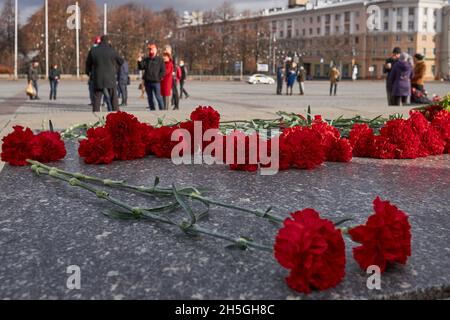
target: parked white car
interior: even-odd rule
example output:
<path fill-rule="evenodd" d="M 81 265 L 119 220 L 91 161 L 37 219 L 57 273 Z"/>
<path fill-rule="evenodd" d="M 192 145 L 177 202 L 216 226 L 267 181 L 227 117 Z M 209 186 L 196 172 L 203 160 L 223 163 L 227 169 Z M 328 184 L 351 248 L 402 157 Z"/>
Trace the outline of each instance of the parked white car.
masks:
<path fill-rule="evenodd" d="M 250 84 L 275 84 L 275 80 L 272 78 L 263 74 L 255 74 L 251 76 L 250 76 L 247 81 Z"/>

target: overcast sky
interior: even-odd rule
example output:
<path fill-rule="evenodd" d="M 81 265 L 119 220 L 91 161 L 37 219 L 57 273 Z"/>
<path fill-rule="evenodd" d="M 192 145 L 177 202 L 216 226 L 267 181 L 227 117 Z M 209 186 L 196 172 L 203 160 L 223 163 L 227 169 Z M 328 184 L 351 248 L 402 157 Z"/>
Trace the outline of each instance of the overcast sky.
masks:
<path fill-rule="evenodd" d="M 159 10 L 164 8 L 171 7 L 175 8 L 179 12 L 195 10 L 205 10 L 217 7 L 224 2 L 221 0 L 95 0 L 99 5 L 103 5 L 105 2 L 111 5 L 121 4 L 131 2 L 138 3 L 142 3 L 155 10 Z M 236 9 L 240 11 L 246 9 L 256 10 L 265 8 L 280 7 L 287 6 L 288 0 L 228 0 L 235 5 Z M 19 10 L 21 17 L 20 16 L 22 22 L 44 4 L 44 0 L 19 0 Z M 4 1 L 6 0 L 0 0 L 3 6 Z M 51 0 L 49 0 L 49 5 L 51 5 Z"/>

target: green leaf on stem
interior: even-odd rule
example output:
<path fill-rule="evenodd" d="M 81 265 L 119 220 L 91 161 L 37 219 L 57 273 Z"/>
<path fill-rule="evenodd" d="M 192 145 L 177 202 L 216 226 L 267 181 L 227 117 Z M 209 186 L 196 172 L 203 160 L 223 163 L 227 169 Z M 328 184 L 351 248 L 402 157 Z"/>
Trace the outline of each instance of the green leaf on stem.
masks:
<path fill-rule="evenodd" d="M 179 204 L 183 209 L 189 216 L 190 217 L 190 221 L 188 227 L 186 228 L 188 228 L 196 223 L 197 219 L 197 218 L 192 209 L 187 202 L 185 202 L 181 195 L 178 192 L 174 184 L 172 186 L 173 193 L 175 197 L 175 198 Z"/>
<path fill-rule="evenodd" d="M 126 220 L 137 220 L 137 218 L 130 213 L 129 212 L 119 211 L 111 209 L 108 209 L 102 212 L 105 216 L 107 216 L 115 219 Z"/>

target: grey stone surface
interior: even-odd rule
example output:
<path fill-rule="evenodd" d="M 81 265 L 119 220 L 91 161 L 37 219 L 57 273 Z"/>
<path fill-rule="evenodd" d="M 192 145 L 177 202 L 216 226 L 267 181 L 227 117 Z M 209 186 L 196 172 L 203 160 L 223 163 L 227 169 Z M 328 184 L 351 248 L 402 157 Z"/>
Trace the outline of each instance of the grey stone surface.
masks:
<path fill-rule="evenodd" d="M 406 266 L 395 266 L 382 275 L 382 291 L 369 291 L 366 286 L 367 275 L 359 269 L 351 256 L 351 247 L 356 244 L 348 242 L 346 279 L 334 289 L 305 296 L 289 289 L 283 280 L 288 271 L 279 266 L 270 254 L 254 251 L 246 252 L 226 250 L 224 241 L 204 237 L 192 238 L 169 226 L 143 222 L 113 220 L 101 214 L 103 209 L 112 207 L 84 191 L 46 177 L 38 177 L 28 168 L 5 167 L 0 174 L 0 299 L 298 299 L 444 298 L 450 286 L 450 216 L 449 212 L 450 170 L 450 155 L 413 160 L 386 161 L 356 158 L 349 164 L 328 163 L 319 169 L 311 171 L 290 170 L 273 176 L 260 176 L 250 173 L 229 171 L 225 166 L 175 166 L 168 160 L 151 157 L 136 161 L 114 163 L 108 166 L 85 166 L 77 156 L 75 143 L 69 142 L 67 159 L 55 164 L 59 167 L 110 178 L 123 179 L 135 184 L 151 185 L 155 176 L 160 176 L 164 185 L 197 185 L 211 188 L 210 196 L 239 205 L 264 208 L 271 205 L 278 214 L 287 216 L 290 212 L 313 206 L 325 217 L 335 218 L 353 213 L 357 222 L 363 222 L 372 211 L 372 202 L 377 195 L 389 200 L 409 214 L 412 227 L 412 256 Z M 236 235 L 250 236 L 257 241 L 271 244 L 277 232 L 277 227 L 250 215 L 214 207 L 202 225 Z M 66 286 L 67 277 L 66 268 L 70 265 L 78 265 L 81 269 L 81 290 L 69 290 Z M 121 197 L 131 203 L 148 205 L 153 202 L 139 195 L 126 194 Z"/>

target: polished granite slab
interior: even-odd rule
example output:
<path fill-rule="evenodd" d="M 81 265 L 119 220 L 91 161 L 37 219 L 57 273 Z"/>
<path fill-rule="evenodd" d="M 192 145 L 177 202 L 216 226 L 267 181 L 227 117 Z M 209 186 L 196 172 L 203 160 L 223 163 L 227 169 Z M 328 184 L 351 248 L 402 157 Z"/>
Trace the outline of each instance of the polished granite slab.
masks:
<path fill-rule="evenodd" d="M 203 237 L 189 237 L 174 227 L 146 222 L 114 220 L 102 214 L 105 209 L 113 207 L 85 191 L 45 177 L 37 177 L 30 169 L 6 166 L 0 174 L 0 299 L 369 299 L 392 298 L 444 298 L 450 293 L 450 156 L 446 155 L 413 160 L 380 160 L 355 158 L 351 163 L 328 163 L 313 171 L 290 170 L 271 176 L 261 176 L 251 173 L 230 171 L 226 166 L 188 165 L 176 166 L 167 160 L 151 157 L 131 162 L 116 162 L 107 166 L 87 166 L 78 158 L 75 142 L 67 142 L 68 154 L 64 161 L 53 164 L 61 168 L 118 180 L 123 179 L 138 185 L 151 185 L 156 175 L 161 178 L 161 185 L 169 186 L 174 182 L 177 186 L 196 185 L 210 188 L 210 197 L 235 204 L 257 208 L 273 207 L 274 212 L 282 216 L 307 207 L 313 207 L 325 217 L 336 218 L 353 214 L 356 223 L 364 222 L 372 210 L 372 202 L 377 195 L 390 201 L 409 214 L 412 227 L 412 256 L 406 266 L 395 266 L 382 275 L 381 290 L 369 290 L 366 285 L 368 275 L 361 271 L 351 256 L 352 241 L 348 241 L 346 276 L 343 282 L 335 288 L 305 296 L 289 289 L 284 281 L 287 271 L 277 264 L 271 254 L 257 251 L 240 251 L 225 249 L 225 241 Z M 208 218 L 201 222 L 202 226 L 239 236 L 249 236 L 256 241 L 271 245 L 278 230 L 277 226 L 245 213 L 212 207 Z M 66 272 L 69 265 L 79 265 L 81 273 L 81 289 L 67 289 L 66 282 L 70 275 Z M 152 201 L 140 195 L 122 193 L 112 190 L 111 194 L 135 205 L 152 205 Z"/>

